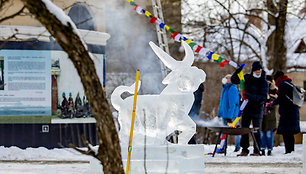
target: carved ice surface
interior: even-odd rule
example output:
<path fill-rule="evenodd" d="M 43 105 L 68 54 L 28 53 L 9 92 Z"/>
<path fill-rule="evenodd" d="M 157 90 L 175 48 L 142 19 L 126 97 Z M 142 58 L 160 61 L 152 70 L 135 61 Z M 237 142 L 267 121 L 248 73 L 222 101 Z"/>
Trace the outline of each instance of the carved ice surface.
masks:
<path fill-rule="evenodd" d="M 194 101 L 194 97 L 193 92 L 197 90 L 198 86 L 205 81 L 206 75 L 204 71 L 192 66 L 194 59 L 193 52 L 187 43 L 182 42 L 185 50 L 185 58 L 181 61 L 177 61 L 170 56 L 152 42 L 149 42 L 150 45 L 155 53 L 159 58 L 171 71 L 165 78 L 162 83 L 167 85 L 159 95 L 138 95 L 137 100 L 135 122 L 133 136 L 133 145 L 159 145 L 169 143 L 165 140 L 167 136 L 177 130 L 181 132 L 178 136 L 178 144 L 187 144 L 196 131 L 196 125 L 192 119 L 188 115 Z M 119 133 L 121 144 L 127 145 L 129 140 L 134 95 L 122 100 L 121 94 L 125 92 L 134 93 L 135 88 L 135 84 L 131 86 L 120 86 L 115 89 L 111 96 L 111 101 L 114 107 L 119 113 L 120 132 Z"/>

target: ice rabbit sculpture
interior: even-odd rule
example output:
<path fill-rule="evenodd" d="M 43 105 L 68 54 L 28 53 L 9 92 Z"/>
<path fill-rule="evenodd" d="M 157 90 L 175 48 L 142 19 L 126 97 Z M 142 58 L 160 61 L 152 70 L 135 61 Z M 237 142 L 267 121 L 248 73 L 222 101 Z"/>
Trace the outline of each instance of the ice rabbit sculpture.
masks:
<path fill-rule="evenodd" d="M 194 61 L 194 53 L 186 42 L 182 42 L 185 52 L 185 58 L 181 61 L 177 61 L 152 42 L 149 43 L 155 53 L 159 58 L 171 71 L 162 82 L 163 84 L 167 85 L 159 95 L 138 95 L 137 99 L 135 123 L 134 126 L 133 145 L 161 145 L 169 142 L 165 140 L 167 136 L 177 130 L 181 133 L 178 136 L 178 144 L 187 144 L 196 131 L 196 125 L 192 119 L 188 115 L 194 101 L 194 97 L 193 92 L 197 90 L 198 86 L 205 81 L 206 76 L 205 72 L 192 65 Z M 133 94 L 135 90 L 135 83 L 131 86 L 120 86 L 115 89 L 111 96 L 111 100 L 112 104 L 119 114 L 119 122 L 120 126 L 119 137 L 122 144 L 127 145 L 129 141 L 133 103 L 133 96 L 122 99 L 120 94 L 127 92 Z M 140 87 L 140 82 L 139 84 L 138 90 Z"/>

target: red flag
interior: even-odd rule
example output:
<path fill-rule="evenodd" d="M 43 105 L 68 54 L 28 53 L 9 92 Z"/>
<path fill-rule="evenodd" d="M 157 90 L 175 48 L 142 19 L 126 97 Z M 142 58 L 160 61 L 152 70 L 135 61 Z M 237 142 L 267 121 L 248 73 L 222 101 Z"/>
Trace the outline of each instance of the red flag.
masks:
<path fill-rule="evenodd" d="M 173 31 L 175 32 L 171 35 L 174 40 L 180 42 L 181 34 L 175 31 Z"/>
<path fill-rule="evenodd" d="M 226 66 L 224 65 L 230 62 L 231 61 L 226 60 L 222 62 L 218 65 L 223 68 L 224 67 Z"/>
<path fill-rule="evenodd" d="M 154 24 L 157 19 L 156 17 L 152 17 L 150 20 L 150 23 Z"/>
<path fill-rule="evenodd" d="M 199 53 L 202 48 L 202 47 L 198 45 L 197 49 L 194 51 L 197 53 Z"/>

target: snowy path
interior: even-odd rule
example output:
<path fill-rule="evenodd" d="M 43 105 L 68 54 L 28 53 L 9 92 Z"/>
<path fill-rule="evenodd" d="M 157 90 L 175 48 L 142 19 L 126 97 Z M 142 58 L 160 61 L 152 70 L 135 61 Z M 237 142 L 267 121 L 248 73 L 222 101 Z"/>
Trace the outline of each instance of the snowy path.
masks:
<path fill-rule="evenodd" d="M 225 173 L 228 174 L 246 174 L 244 173 L 253 174 L 286 174 L 290 173 L 293 174 L 297 174 L 301 173 L 302 169 L 302 163 L 206 163 L 205 166 L 205 174 Z"/>
<path fill-rule="evenodd" d="M 79 174 L 87 174 L 90 166 L 89 161 L 91 157 L 79 154 L 72 149 L 55 149 L 49 150 L 45 148 L 30 148 L 23 150 L 15 147 L 5 148 L 0 146 L 0 174 Z M 295 152 L 288 154 L 284 154 L 284 147 L 282 146 L 273 148 L 273 156 L 266 156 L 254 157 L 250 156 L 244 157 L 237 157 L 237 153 L 233 152 L 234 147 L 229 145 L 227 157 L 222 154 L 218 154 L 214 157 L 206 155 L 204 156 L 205 162 L 205 173 L 208 174 L 222 173 L 229 174 L 263 174 L 261 173 L 270 174 L 297 174 L 301 173 L 302 167 L 302 145 L 296 145 Z M 214 145 L 204 145 L 205 153 L 213 152 Z"/>
<path fill-rule="evenodd" d="M 252 174 L 264 174 L 262 173 L 271 174 L 289 174 L 287 173 L 297 174 L 301 172 L 302 168 L 302 164 L 300 163 L 240 163 L 205 163 L 205 174 L 225 173 L 226 174 L 243 174 L 247 173 Z M 0 174 L 54 174 L 54 171 L 56 171 L 56 174 L 85 174 L 89 169 L 89 163 L 84 162 L 74 163 L 52 163 L 21 162 L 23 163 L 15 162 L 6 162 L 4 163 L 0 162 L 0 170 L 1 168 Z"/>
<path fill-rule="evenodd" d="M 0 174 L 56 174 L 86 174 L 89 168 L 89 162 L 83 163 L 77 162 L 79 163 L 69 163 L 71 162 L 65 163 L 66 162 L 59 163 L 55 163 L 35 162 L 21 162 L 23 163 L 17 162 L 0 162 Z"/>

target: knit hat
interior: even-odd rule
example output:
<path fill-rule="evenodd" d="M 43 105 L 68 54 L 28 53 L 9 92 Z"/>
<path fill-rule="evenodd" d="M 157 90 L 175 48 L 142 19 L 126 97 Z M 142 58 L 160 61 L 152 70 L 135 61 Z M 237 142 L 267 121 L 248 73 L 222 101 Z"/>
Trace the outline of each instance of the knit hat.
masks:
<path fill-rule="evenodd" d="M 254 63 L 253 61 L 252 68 L 252 72 L 256 71 L 257 70 L 261 70 L 262 68 L 262 67 L 259 61 L 255 61 Z"/>
<path fill-rule="evenodd" d="M 274 76 L 274 80 L 276 81 L 278 77 L 283 76 L 285 74 L 281 71 L 277 71 Z"/>

